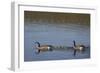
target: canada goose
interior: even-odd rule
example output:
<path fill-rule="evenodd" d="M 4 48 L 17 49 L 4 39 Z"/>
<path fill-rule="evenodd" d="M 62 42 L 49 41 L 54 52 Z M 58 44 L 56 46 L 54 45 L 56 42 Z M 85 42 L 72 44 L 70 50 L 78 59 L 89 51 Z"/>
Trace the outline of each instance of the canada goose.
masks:
<path fill-rule="evenodd" d="M 40 45 L 40 43 L 39 42 L 35 42 L 36 45 L 37 43 L 36 48 L 38 50 L 37 53 L 40 53 L 42 51 L 52 51 L 53 49 L 52 50 L 53 46 L 51 45 Z"/>
<path fill-rule="evenodd" d="M 73 49 L 74 47 L 74 57 L 76 55 L 76 51 L 80 51 L 81 52 L 85 51 L 85 46 L 83 45 L 76 45 L 76 43 L 74 39 L 73 41 L 74 45 Z"/>

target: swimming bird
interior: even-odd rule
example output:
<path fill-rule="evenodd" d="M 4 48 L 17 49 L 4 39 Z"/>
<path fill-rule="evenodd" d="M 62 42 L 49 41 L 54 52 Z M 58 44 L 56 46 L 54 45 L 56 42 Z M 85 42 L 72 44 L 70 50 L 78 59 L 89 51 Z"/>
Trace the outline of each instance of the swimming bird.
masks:
<path fill-rule="evenodd" d="M 38 49 L 37 53 L 39 53 L 43 51 L 53 51 L 53 46 L 51 45 L 40 45 L 40 43 L 39 42 L 35 42 L 36 46 L 37 51 Z"/>
<path fill-rule="evenodd" d="M 74 45 L 73 49 L 74 47 L 74 57 L 76 55 L 76 51 L 80 51 L 81 52 L 85 51 L 85 46 L 83 45 L 76 45 L 76 43 L 74 39 L 73 41 Z"/>

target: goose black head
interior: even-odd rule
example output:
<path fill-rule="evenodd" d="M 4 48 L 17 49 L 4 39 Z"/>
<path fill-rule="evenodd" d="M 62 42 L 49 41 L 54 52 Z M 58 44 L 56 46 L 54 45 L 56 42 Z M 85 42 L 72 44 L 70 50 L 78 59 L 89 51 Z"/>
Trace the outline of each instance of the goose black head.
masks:
<path fill-rule="evenodd" d="M 39 42 L 35 42 L 36 45 L 37 43 L 39 48 L 40 47 L 40 43 Z"/>

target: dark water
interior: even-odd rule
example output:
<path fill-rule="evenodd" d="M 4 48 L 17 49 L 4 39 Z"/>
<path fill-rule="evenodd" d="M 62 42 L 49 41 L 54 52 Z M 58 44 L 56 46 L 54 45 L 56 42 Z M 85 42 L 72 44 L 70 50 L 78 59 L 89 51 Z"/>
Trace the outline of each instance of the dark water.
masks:
<path fill-rule="evenodd" d="M 51 60 L 58 60 L 73 59 L 79 59 L 90 58 L 90 48 L 86 48 L 86 51 L 83 53 L 77 52 L 76 56 L 74 58 L 73 53 L 73 48 L 62 50 L 64 49 L 57 49 L 51 52 L 50 51 L 44 52 L 42 52 L 39 54 L 34 53 L 36 52 L 35 43 L 33 42 L 37 41 L 41 43 L 41 45 L 46 44 L 57 46 L 59 47 L 60 46 L 73 47 L 73 42 L 71 41 L 75 40 L 76 42 L 76 44 L 82 44 L 86 46 L 86 47 L 90 46 L 90 27 L 88 25 L 76 24 L 69 24 L 71 23 L 64 24 L 66 23 L 61 24 L 51 23 L 53 24 L 48 23 L 50 24 L 44 23 L 38 24 L 34 23 L 30 22 L 32 23 L 26 22 L 28 23 L 24 23 L 28 25 L 24 25 L 24 61 L 36 61 Z"/>

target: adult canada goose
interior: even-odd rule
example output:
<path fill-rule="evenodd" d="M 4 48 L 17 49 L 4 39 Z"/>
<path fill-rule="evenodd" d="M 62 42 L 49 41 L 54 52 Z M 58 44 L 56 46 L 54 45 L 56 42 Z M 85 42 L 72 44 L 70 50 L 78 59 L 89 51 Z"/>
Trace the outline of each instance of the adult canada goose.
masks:
<path fill-rule="evenodd" d="M 74 39 L 73 41 L 74 45 L 73 49 L 74 47 L 74 57 L 76 55 L 76 51 L 80 51 L 81 52 L 85 51 L 85 46 L 83 45 L 76 45 L 76 43 Z"/>
<path fill-rule="evenodd" d="M 40 43 L 39 42 L 35 42 L 36 45 L 37 43 L 36 48 L 38 50 L 37 53 L 40 53 L 42 51 L 53 51 L 53 46 L 51 45 L 40 45 Z"/>

